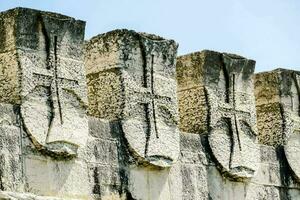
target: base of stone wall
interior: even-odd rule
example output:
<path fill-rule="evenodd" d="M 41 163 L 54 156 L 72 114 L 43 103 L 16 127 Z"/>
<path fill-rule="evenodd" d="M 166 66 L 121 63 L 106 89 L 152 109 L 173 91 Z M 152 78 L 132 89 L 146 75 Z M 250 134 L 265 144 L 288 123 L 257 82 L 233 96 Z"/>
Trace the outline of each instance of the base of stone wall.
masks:
<path fill-rule="evenodd" d="M 81 199 L 67 198 L 60 198 L 48 196 L 38 196 L 33 194 L 27 193 L 18 193 L 14 192 L 0 191 L 0 200 L 79 200 Z"/>

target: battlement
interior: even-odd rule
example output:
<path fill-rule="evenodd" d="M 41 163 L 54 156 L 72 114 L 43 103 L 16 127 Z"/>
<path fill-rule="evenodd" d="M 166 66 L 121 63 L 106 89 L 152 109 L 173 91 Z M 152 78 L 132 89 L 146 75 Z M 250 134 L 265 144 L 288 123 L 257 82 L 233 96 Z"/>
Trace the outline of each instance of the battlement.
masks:
<path fill-rule="evenodd" d="M 107 32 L 84 42 L 85 22 L 60 14 L 24 8 L 17 8 L 0 13 L 0 199 L 37 200 L 92 199 L 115 200 L 231 200 L 286 199 L 295 200 L 300 198 L 300 71 L 280 69 L 255 74 L 255 61 L 239 55 L 206 50 L 177 57 L 178 44 L 174 41 L 152 34 L 123 29 Z"/>

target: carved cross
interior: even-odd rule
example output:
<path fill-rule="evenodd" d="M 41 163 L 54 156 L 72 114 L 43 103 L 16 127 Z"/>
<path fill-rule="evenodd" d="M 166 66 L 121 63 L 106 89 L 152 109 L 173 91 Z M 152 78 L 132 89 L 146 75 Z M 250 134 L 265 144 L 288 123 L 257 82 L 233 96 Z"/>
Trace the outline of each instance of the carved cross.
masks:
<path fill-rule="evenodd" d="M 222 115 L 222 116 L 226 116 L 230 121 L 231 126 L 233 126 L 229 128 L 231 136 L 232 137 L 236 136 L 238 142 L 238 146 L 240 151 L 242 150 L 242 146 L 240 138 L 240 133 L 239 129 L 240 125 L 239 118 L 250 119 L 251 116 L 249 112 L 244 111 L 238 108 L 236 104 L 236 91 L 235 86 L 236 78 L 235 74 L 232 74 L 231 80 L 232 82 L 232 87 L 230 90 L 232 91 L 227 90 L 228 96 L 228 101 L 226 105 L 231 105 L 228 107 L 222 107 L 220 106 L 218 110 L 219 110 Z M 230 113 L 231 115 L 231 117 L 227 117 Z"/>
<path fill-rule="evenodd" d="M 58 74 L 58 67 L 57 46 L 57 36 L 55 36 L 54 39 L 54 51 L 53 55 L 49 55 L 49 59 L 50 59 L 48 63 L 47 69 L 49 73 L 45 74 L 39 73 L 33 73 L 33 77 L 39 85 L 49 87 L 50 89 L 51 95 L 54 100 L 56 97 L 56 101 L 53 102 L 56 103 L 56 106 L 53 106 L 58 108 L 60 123 L 63 124 L 62 110 L 61 97 L 60 98 L 61 93 L 60 90 L 64 88 L 67 89 L 73 89 L 78 85 L 78 81 L 61 77 Z M 53 57 L 53 62 L 51 59 Z"/>
<path fill-rule="evenodd" d="M 147 140 L 149 140 L 152 133 L 156 135 L 156 138 L 159 138 L 159 134 L 157 126 L 157 105 L 159 102 L 163 102 L 170 101 L 170 97 L 162 96 L 158 94 L 155 92 L 154 83 L 154 76 L 155 72 L 154 67 L 154 55 L 151 55 L 151 61 L 149 62 L 145 62 L 143 68 L 143 77 L 144 75 L 143 87 L 141 88 L 144 92 L 140 93 L 139 91 L 138 94 L 140 103 L 144 105 L 146 117 L 146 121 L 148 125 L 147 128 L 146 132 L 147 136 Z M 147 155 L 147 142 L 146 144 L 145 151 L 145 155 Z M 151 64 L 146 64 L 149 63 Z"/>
<path fill-rule="evenodd" d="M 218 82 L 208 82 L 213 87 L 208 87 L 207 93 L 207 97 L 209 108 L 209 131 L 208 140 L 212 153 L 217 160 L 222 169 L 222 171 L 232 178 L 248 178 L 252 177 L 257 167 L 258 160 L 257 156 L 259 152 L 257 144 L 256 135 L 254 113 L 250 113 L 255 107 L 254 99 L 251 93 L 252 88 L 245 84 L 251 84 L 251 74 L 246 75 L 244 70 L 247 66 L 253 69 L 253 63 L 248 64 L 248 59 L 232 58 L 229 55 L 229 60 L 223 62 L 219 76 Z M 241 84 L 246 91 L 240 91 L 241 89 L 237 88 L 238 84 Z M 222 55 L 224 60 L 226 55 Z M 225 89 L 225 96 L 223 92 Z"/>

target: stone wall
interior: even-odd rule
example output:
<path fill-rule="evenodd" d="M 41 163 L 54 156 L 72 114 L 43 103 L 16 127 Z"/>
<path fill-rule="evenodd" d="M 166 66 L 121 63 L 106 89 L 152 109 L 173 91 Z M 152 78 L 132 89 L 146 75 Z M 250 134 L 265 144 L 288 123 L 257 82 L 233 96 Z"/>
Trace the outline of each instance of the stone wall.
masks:
<path fill-rule="evenodd" d="M 77 199 L 114 200 L 269 200 L 295 200 L 300 198 L 300 137 L 300 72 L 281 69 L 255 74 L 255 61 L 233 54 L 216 52 L 207 50 L 177 57 L 178 44 L 174 41 L 150 34 L 126 30 L 116 30 L 96 36 L 84 43 L 85 22 L 59 14 L 22 8 L 16 8 L 0 14 L 0 199 L 43 200 Z"/>

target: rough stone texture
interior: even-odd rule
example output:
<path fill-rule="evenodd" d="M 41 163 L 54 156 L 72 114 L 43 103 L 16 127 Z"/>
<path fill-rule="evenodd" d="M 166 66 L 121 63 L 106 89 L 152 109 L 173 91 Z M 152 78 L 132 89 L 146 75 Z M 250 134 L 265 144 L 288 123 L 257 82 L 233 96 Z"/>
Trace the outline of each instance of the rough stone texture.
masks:
<path fill-rule="evenodd" d="M 178 98 L 180 121 L 179 125 L 181 131 L 185 132 L 202 134 L 207 132 L 208 126 L 207 122 L 208 120 L 208 108 L 206 105 L 206 100 L 203 81 L 204 83 L 203 76 L 204 72 L 202 67 L 205 61 L 205 54 L 195 54 L 197 53 L 186 56 L 180 56 L 177 60 L 176 66 L 178 89 L 178 93 L 177 91 Z"/>
<path fill-rule="evenodd" d="M 181 122 L 180 126 L 182 131 L 193 131 L 192 133 L 204 134 L 208 132 L 208 138 L 211 151 L 223 173 L 227 174 L 233 178 L 249 178 L 253 176 L 258 164 L 258 155 L 256 119 L 252 77 L 253 75 L 255 61 L 244 58 L 236 55 L 209 51 L 203 51 L 179 57 L 177 67 L 177 73 L 179 88 L 178 90 Z"/>
<path fill-rule="evenodd" d="M 85 113 L 87 103 L 86 86 L 83 62 L 82 46 L 83 42 L 85 23 L 68 17 L 57 14 L 19 8 L 2 13 L 0 18 L 3 25 L 11 21 L 11 31 L 1 28 L 1 34 L 5 38 L 4 45 L 1 45 L 0 51 L 3 52 L 1 60 L 1 70 L 4 74 L 4 80 L 3 90 L 8 90 L 8 93 L 2 91 L 3 100 L 13 103 L 21 105 L 21 116 L 25 130 L 30 136 L 32 141 L 38 149 L 47 153 L 59 156 L 75 156 L 79 145 L 84 145 L 88 132 L 87 119 Z"/>
<path fill-rule="evenodd" d="M 299 105 L 300 97 L 300 72 L 296 71 L 282 69 L 278 69 L 271 72 L 260 73 L 256 75 L 256 86 L 257 90 L 256 97 L 256 101 L 258 113 L 259 125 L 261 132 L 260 141 L 262 143 L 274 146 L 280 146 L 284 145 L 285 155 L 290 166 L 294 173 L 295 177 L 299 182 L 300 178 L 300 171 L 299 169 L 300 165 L 299 161 L 300 145 L 300 103 Z M 269 120 L 266 116 L 270 116 Z"/>
<path fill-rule="evenodd" d="M 273 146 L 275 147 L 284 143 L 284 139 L 282 130 L 283 128 L 282 114 L 280 100 L 280 76 L 276 70 L 271 72 L 261 73 L 255 75 L 255 96 L 256 100 L 257 120 L 257 124 L 259 132 L 258 138 L 260 143 L 263 144 Z"/>
<path fill-rule="evenodd" d="M 208 200 L 206 199 L 220 200 L 261 200 L 274 199 L 278 200 L 287 199 L 297 199 L 299 194 L 299 184 L 293 179 L 292 174 L 285 159 L 283 149 L 275 149 L 274 147 L 262 145 L 259 146 L 260 151 L 259 153 L 261 162 L 259 163 L 259 167 L 251 179 L 235 181 L 224 177 L 219 171 L 210 153 L 208 139 L 207 135 L 203 135 L 188 133 L 181 133 L 181 155 L 179 161 L 179 166 L 181 169 L 181 174 L 176 177 L 181 177 L 181 190 L 180 194 L 176 193 L 179 199 L 190 200 L 195 199 Z"/>
<path fill-rule="evenodd" d="M 117 120 L 121 121 L 123 133 L 129 148 L 132 153 L 139 161 L 161 167 L 169 167 L 177 160 L 179 149 L 179 132 L 177 127 L 178 121 L 176 89 L 175 62 L 176 58 L 177 44 L 171 40 L 166 40 L 158 36 L 126 30 L 116 30 L 93 38 L 86 44 L 86 68 L 88 83 L 89 100 L 90 104 L 89 111 L 90 115 L 97 117 L 104 118 L 112 121 Z"/>
<path fill-rule="evenodd" d="M 20 120 L 17 114 L 18 112 L 18 108 L 10 104 L 6 104 L 0 103 L 0 120 L 1 118 L 0 125 L 0 190 L 13 191 L 23 191 L 24 181 L 22 178 L 22 164 L 21 145 L 20 124 Z"/>
<path fill-rule="evenodd" d="M 89 117 L 90 136 L 88 142 L 87 149 L 88 175 L 89 179 L 89 183 L 92 196 L 96 199 L 102 199 L 113 200 L 126 199 L 126 193 L 127 185 L 125 168 L 126 166 L 125 161 L 127 152 L 123 150 L 121 143 L 120 130 L 119 126 L 112 123 L 107 120 L 100 119 L 95 117 Z"/>
<path fill-rule="evenodd" d="M 1 40 L 0 51 L 1 91 L 0 98 L 1 102 L 0 167 L 0 190 L 19 192 L 27 192 L 41 195 L 78 198 L 87 198 L 89 194 L 88 170 L 85 153 L 89 130 L 86 112 L 87 104 L 87 91 L 83 58 L 83 43 L 85 22 L 58 14 L 22 8 L 18 8 L 0 13 L 0 30 Z"/>
<path fill-rule="evenodd" d="M 0 13 L 0 180 L 0 199 L 13 200 L 198 200 L 295 200 L 300 198 L 299 144 L 299 100 L 300 72 L 282 69 L 256 75 L 254 92 L 253 81 L 254 61 L 232 54 L 205 51 L 179 57 L 175 71 L 177 44 L 171 40 L 166 40 L 158 36 L 126 30 L 118 30 L 97 36 L 86 42 L 85 51 L 85 61 L 86 75 L 83 66 L 83 44 L 84 22 L 58 14 L 21 8 Z M 255 112 L 254 93 L 256 97 L 257 119 Z M 89 116 L 86 115 L 87 99 Z M 257 136 L 261 144 L 256 143 Z M 180 114 L 178 118 L 178 105 Z"/>

